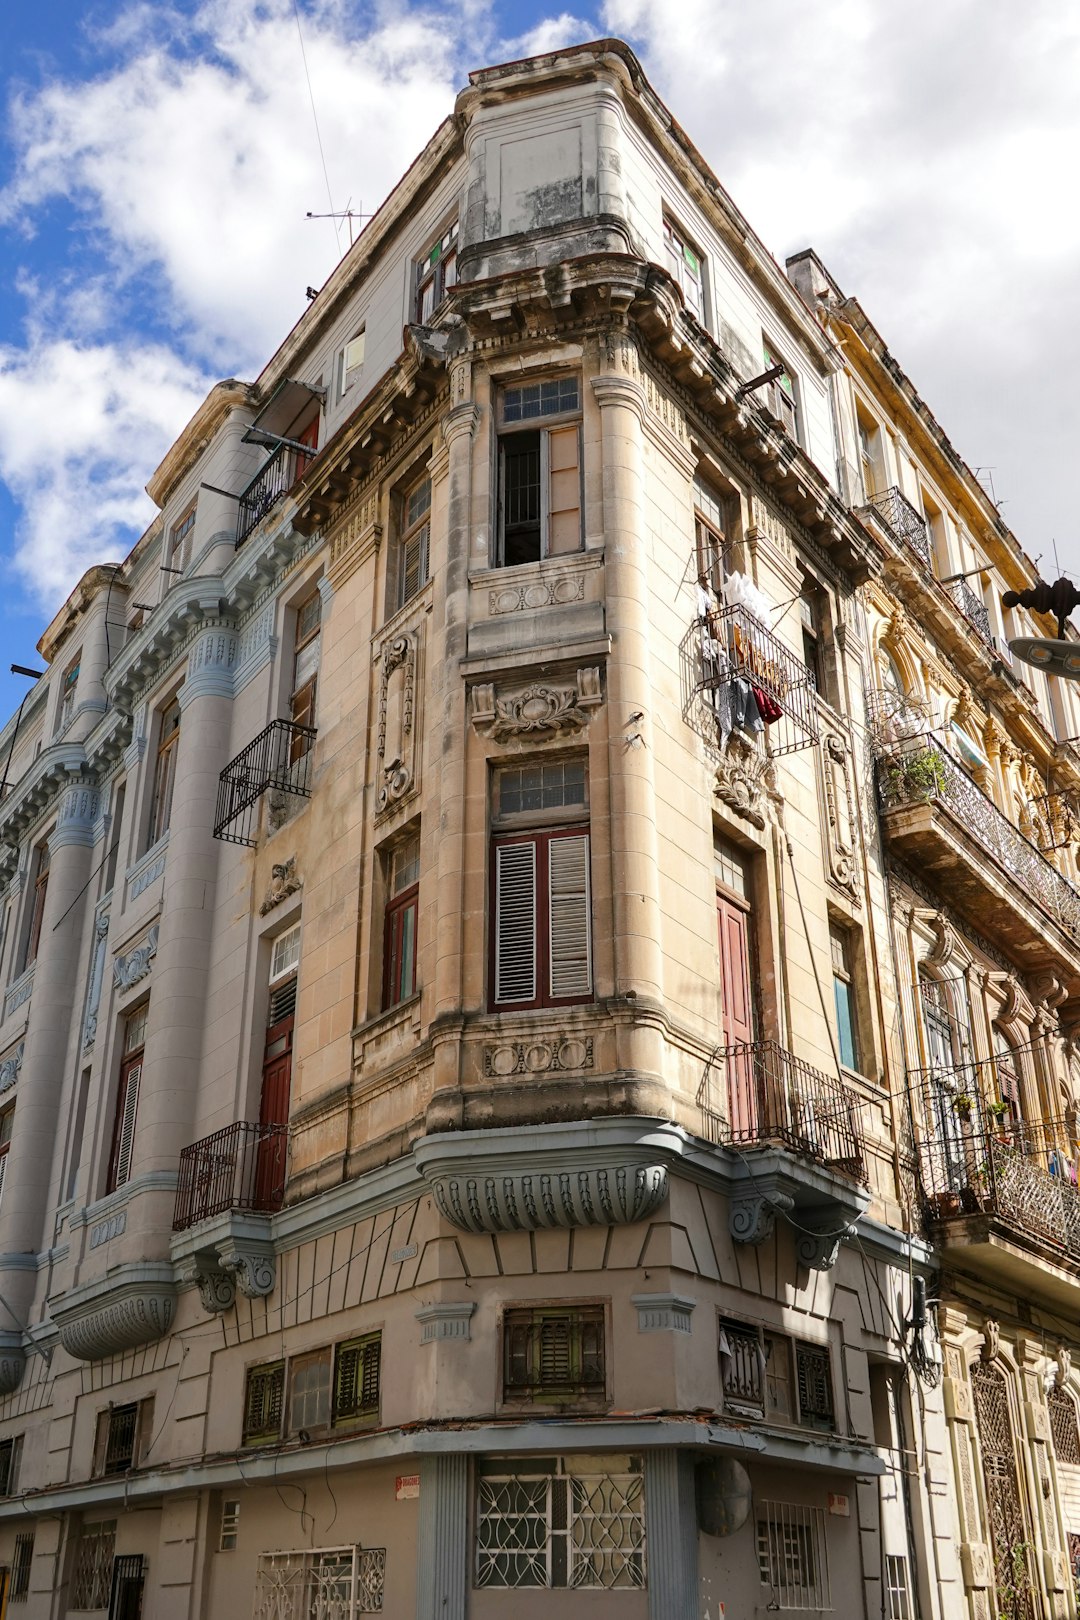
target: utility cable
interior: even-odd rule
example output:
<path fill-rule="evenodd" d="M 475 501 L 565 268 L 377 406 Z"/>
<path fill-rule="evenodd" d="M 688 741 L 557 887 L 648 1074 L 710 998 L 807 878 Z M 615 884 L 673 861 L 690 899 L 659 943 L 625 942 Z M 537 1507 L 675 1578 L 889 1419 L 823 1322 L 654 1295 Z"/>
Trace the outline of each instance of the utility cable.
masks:
<path fill-rule="evenodd" d="M 334 226 L 339 255 L 341 251 L 340 224 L 336 217 L 325 156 L 308 65 L 301 25 L 298 0 L 293 0 L 293 9 L 297 30 L 304 70 L 322 170 L 326 187 L 330 216 Z"/>

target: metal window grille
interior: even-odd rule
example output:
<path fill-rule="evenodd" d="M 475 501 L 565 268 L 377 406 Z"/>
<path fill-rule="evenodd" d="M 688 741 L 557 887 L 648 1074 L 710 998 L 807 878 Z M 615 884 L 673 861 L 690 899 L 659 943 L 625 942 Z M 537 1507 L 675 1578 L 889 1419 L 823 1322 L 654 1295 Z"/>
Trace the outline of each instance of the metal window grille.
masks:
<path fill-rule="evenodd" d="M 104 1473 L 121 1472 L 133 1467 L 138 1421 L 138 1403 L 115 1407 L 107 1414 L 107 1432 L 104 1459 Z"/>
<path fill-rule="evenodd" d="M 240 1511 L 240 1502 L 236 1499 L 223 1501 L 222 1508 L 219 1541 L 219 1550 L 233 1550 L 237 1547 Z"/>
<path fill-rule="evenodd" d="M 386 1551 L 382 1548 L 365 1548 L 355 1545 L 334 1548 L 268 1552 L 260 1555 L 254 1595 L 253 1620 L 353 1620 L 356 1615 L 383 1612 Z"/>
<path fill-rule="evenodd" d="M 71 1587 L 70 1609 L 75 1610 L 97 1610 L 105 1608 L 109 1601 L 115 1542 L 116 1520 L 110 1520 L 83 1526 L 79 1536 Z"/>
<path fill-rule="evenodd" d="M 373 1334 L 359 1340 L 338 1346 L 335 1365 L 334 1402 L 334 1421 L 377 1414 L 379 1409 L 381 1364 L 381 1334 Z"/>
<path fill-rule="evenodd" d="M 115 1557 L 113 1563 L 111 1596 L 109 1606 L 109 1620 L 138 1620 L 142 1610 L 142 1599 L 145 1571 L 143 1555 L 138 1554 Z"/>
<path fill-rule="evenodd" d="M 19 1466 L 22 1444 L 22 1436 L 17 1436 L 0 1443 L 0 1497 L 6 1497 L 14 1494 L 17 1488 Z M 6 1162 L 6 1157 L 0 1160 L 0 1167 Z"/>
<path fill-rule="evenodd" d="M 824 1509 L 764 1501 L 757 1522 L 757 1549 L 761 1584 L 771 1589 L 770 1607 L 800 1611 L 817 1610 L 831 1607 L 831 1594 L 827 1555 Z"/>
<path fill-rule="evenodd" d="M 724 1320 L 719 1328 L 719 1351 L 722 1385 L 725 1409 L 749 1415 L 762 1416 L 764 1411 L 764 1390 L 765 1358 L 760 1332 L 755 1326 Z"/>
<path fill-rule="evenodd" d="M 1050 1389 L 1047 1396 L 1050 1426 L 1058 1463 L 1080 1465 L 1080 1433 L 1078 1429 L 1076 1404 L 1065 1390 L 1055 1387 Z"/>
<path fill-rule="evenodd" d="M 911 1598 L 908 1577 L 907 1559 L 899 1555 L 886 1555 L 886 1620 L 912 1620 Z"/>
<path fill-rule="evenodd" d="M 830 1358 L 828 1348 L 796 1341 L 795 1346 L 796 1381 L 798 1397 L 799 1421 L 804 1425 L 831 1432 L 835 1426 Z"/>
<path fill-rule="evenodd" d="M 29 1588 L 34 1546 L 34 1536 L 32 1532 L 16 1535 L 10 1578 L 9 1597 L 10 1601 L 25 1601 Z"/>
<path fill-rule="evenodd" d="M 243 1432 L 244 1442 L 277 1438 L 280 1433 L 284 1396 L 285 1370 L 284 1361 L 249 1370 L 246 1387 Z"/>
<path fill-rule="evenodd" d="M 549 1309 L 545 1308 L 506 1311 L 504 1319 L 504 1394 L 508 1397 L 552 1394 L 603 1393 L 606 1386 L 603 1306 Z"/>
<path fill-rule="evenodd" d="M 475 1580 L 478 1587 L 507 1588 L 643 1589 L 646 1584 L 644 1490 L 640 1459 L 627 1456 L 623 1471 L 574 1473 L 571 1459 L 554 1459 L 546 1472 L 482 1475 L 478 1483 Z"/>

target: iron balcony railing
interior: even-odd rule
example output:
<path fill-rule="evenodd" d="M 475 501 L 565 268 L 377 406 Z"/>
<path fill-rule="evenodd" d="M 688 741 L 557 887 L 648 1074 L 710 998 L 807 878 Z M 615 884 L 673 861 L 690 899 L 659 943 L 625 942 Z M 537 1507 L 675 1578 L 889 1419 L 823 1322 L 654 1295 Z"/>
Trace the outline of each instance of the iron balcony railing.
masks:
<path fill-rule="evenodd" d="M 966 580 L 955 580 L 942 586 L 953 603 L 985 642 L 992 647 L 996 646 L 988 610 L 985 604 L 969 585 Z"/>
<path fill-rule="evenodd" d="M 239 548 L 262 519 L 291 488 L 313 458 L 314 451 L 305 452 L 294 444 L 284 442 L 272 453 L 259 471 L 239 496 L 239 503 L 235 544 Z"/>
<path fill-rule="evenodd" d="M 878 798 L 883 812 L 912 804 L 937 802 L 952 812 L 971 836 L 991 855 L 1020 888 L 1040 904 L 1059 925 L 1075 938 L 1080 938 L 1080 894 L 1027 837 L 1022 834 L 931 735 L 907 739 L 901 747 L 877 759 Z"/>
<path fill-rule="evenodd" d="M 257 807 L 262 796 L 269 791 L 300 797 L 310 797 L 313 751 L 317 729 L 278 719 L 271 722 L 220 774 L 215 814 L 214 837 L 251 847 L 257 843 L 258 817 Z"/>
<path fill-rule="evenodd" d="M 185 1148 L 181 1153 L 173 1229 L 180 1232 L 216 1214 L 243 1210 L 271 1212 L 281 1208 L 284 1196 L 289 1128 L 283 1124 L 261 1124 L 241 1120 Z"/>
<path fill-rule="evenodd" d="M 800 1157 L 812 1160 L 863 1184 L 867 1179 L 864 1144 L 857 1096 L 839 1079 L 820 1072 L 773 1040 L 717 1047 L 709 1061 L 698 1095 L 705 1137 L 714 1143 L 745 1149 L 772 1145 L 786 1147 Z"/>
<path fill-rule="evenodd" d="M 814 676 L 806 664 L 744 605 L 712 608 L 697 619 L 683 639 L 684 693 L 690 703 L 703 693 L 722 741 L 734 730 L 768 733 L 770 754 L 779 755 L 817 744 L 819 733 Z"/>
<path fill-rule="evenodd" d="M 925 520 L 897 486 L 892 486 L 883 492 L 870 495 L 862 511 L 872 513 L 882 522 L 894 539 L 905 544 L 914 551 L 928 571 L 932 569 L 932 554 L 929 534 Z"/>

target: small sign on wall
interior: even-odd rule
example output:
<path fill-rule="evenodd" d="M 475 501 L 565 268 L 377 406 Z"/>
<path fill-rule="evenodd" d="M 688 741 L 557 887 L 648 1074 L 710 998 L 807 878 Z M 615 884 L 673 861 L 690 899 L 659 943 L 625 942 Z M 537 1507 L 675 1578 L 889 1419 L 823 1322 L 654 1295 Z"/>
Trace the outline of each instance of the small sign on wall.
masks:
<path fill-rule="evenodd" d="M 850 1504 L 848 1495 L 836 1493 L 829 1493 L 827 1500 L 828 1513 L 837 1516 L 850 1517 Z"/>
<path fill-rule="evenodd" d="M 395 1483 L 395 1496 L 398 1501 L 420 1497 L 420 1474 L 414 1474 L 402 1476 L 397 1476 Z"/>

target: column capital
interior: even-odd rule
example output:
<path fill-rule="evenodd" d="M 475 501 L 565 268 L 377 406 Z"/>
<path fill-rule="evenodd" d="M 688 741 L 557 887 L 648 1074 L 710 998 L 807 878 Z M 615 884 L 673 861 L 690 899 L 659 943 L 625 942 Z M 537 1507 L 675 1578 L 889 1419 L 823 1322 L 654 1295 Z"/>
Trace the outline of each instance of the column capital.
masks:
<path fill-rule="evenodd" d="M 474 437 L 481 419 L 480 407 L 471 402 L 464 402 L 451 408 L 442 421 L 441 428 L 444 440 L 448 445 L 467 435 L 470 440 Z"/>
<path fill-rule="evenodd" d="M 607 373 L 591 378 L 591 386 L 600 408 L 622 406 L 633 411 L 641 423 L 644 423 L 645 407 L 645 393 L 640 383 L 634 378 L 625 374 Z"/>
<path fill-rule="evenodd" d="M 187 675 L 180 693 L 181 709 L 185 708 L 193 701 L 204 696 L 221 696 L 231 698 L 234 694 L 233 674 L 237 661 L 239 637 L 234 627 L 226 623 L 217 623 L 199 633 L 188 655 Z"/>
<path fill-rule="evenodd" d="M 78 782 L 68 787 L 61 796 L 58 820 L 49 840 L 50 854 L 66 846 L 92 847 L 95 839 L 95 825 L 98 821 L 100 808 L 100 792 L 92 783 Z"/>

